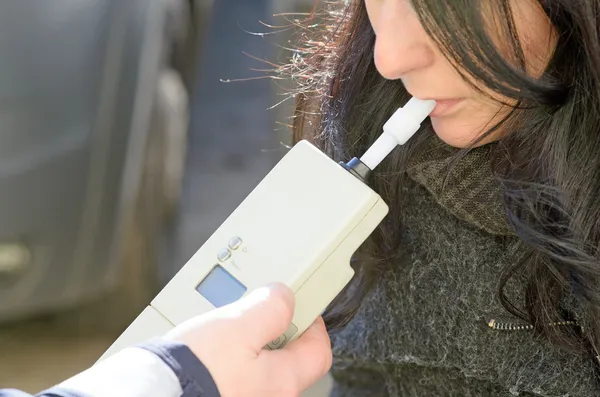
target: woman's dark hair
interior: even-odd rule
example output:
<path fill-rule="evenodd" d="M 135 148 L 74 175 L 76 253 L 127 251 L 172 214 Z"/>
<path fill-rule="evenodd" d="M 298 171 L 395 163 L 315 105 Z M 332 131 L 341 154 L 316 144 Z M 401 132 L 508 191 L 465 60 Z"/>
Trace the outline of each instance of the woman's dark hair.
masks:
<path fill-rule="evenodd" d="M 599 259 L 600 221 L 600 3 L 596 0 L 537 0 L 557 31 L 557 46 L 542 77 L 532 78 L 526 73 L 523 52 L 516 33 L 509 0 L 459 0 L 453 1 L 413 0 L 412 4 L 424 28 L 465 79 L 475 87 L 499 94 L 510 101 L 513 111 L 489 132 L 502 127 L 503 137 L 494 147 L 493 163 L 494 175 L 500 185 L 508 218 L 516 234 L 529 248 L 527 257 L 506 269 L 498 287 L 499 299 L 509 312 L 533 325 L 538 332 L 552 342 L 573 352 L 597 355 L 595 346 L 600 346 L 600 267 Z M 303 30 L 302 44 L 284 70 L 299 86 L 293 127 L 295 140 L 309 139 L 336 160 L 346 160 L 365 151 L 381 132 L 386 119 L 410 98 L 400 81 L 385 80 L 376 70 L 373 59 L 374 37 L 363 0 L 353 0 L 346 4 L 326 4 L 322 14 L 315 10 Z M 392 264 L 401 250 L 401 189 L 405 176 L 404 163 L 431 127 L 425 124 L 422 132 L 403 149 L 395 151 L 377 170 L 371 185 L 391 207 L 387 218 L 357 252 L 352 264 L 356 271 L 354 280 L 329 308 L 325 317 L 330 329 L 342 326 L 350 320 L 386 265 Z M 490 19 L 485 16 L 496 15 L 505 43 L 512 44 L 510 56 L 499 54 L 489 35 Z M 510 301 L 504 291 L 508 280 L 525 280 L 519 301 Z M 577 320 L 585 332 L 578 332 L 570 327 L 551 327 L 551 322 Z M 573 301 L 577 310 L 565 310 L 560 303 L 566 300 Z"/>

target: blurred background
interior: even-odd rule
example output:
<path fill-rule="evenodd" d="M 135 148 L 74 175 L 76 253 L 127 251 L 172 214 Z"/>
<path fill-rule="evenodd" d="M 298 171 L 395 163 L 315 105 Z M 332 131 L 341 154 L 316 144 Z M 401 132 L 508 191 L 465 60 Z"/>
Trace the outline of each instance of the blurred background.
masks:
<path fill-rule="evenodd" d="M 10 387 L 36 393 L 92 365 L 146 305 L 258 183 L 286 151 L 293 100 L 272 107 L 286 98 L 285 84 L 276 84 L 257 69 L 270 68 L 262 60 L 285 62 L 291 32 L 266 26 L 288 26 L 290 17 L 276 14 L 310 12 L 313 0 L 4 0 L 0 1 L 0 388 Z M 306 393 L 309 397 L 327 396 L 328 378 Z"/>

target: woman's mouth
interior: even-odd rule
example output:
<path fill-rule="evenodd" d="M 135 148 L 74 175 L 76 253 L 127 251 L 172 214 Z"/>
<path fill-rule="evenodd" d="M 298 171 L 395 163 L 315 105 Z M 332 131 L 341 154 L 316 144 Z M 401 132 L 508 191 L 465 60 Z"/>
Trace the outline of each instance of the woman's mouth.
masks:
<path fill-rule="evenodd" d="M 436 106 L 432 112 L 430 113 L 430 117 L 434 118 L 438 117 L 447 116 L 456 110 L 457 106 L 465 100 L 462 98 L 458 98 L 454 99 L 439 99 L 441 100 L 434 99 L 436 102 Z"/>

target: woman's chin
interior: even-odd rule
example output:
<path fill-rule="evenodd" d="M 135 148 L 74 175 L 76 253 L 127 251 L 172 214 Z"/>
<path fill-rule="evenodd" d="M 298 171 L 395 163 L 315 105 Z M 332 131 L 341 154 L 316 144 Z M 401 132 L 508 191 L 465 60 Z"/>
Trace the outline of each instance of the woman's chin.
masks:
<path fill-rule="evenodd" d="M 475 145 L 474 144 L 478 137 L 482 135 L 481 127 L 474 128 L 473 126 L 468 126 L 456 119 L 441 117 L 431 117 L 431 121 L 432 127 L 438 137 L 445 143 L 450 146 L 458 148 L 467 148 L 475 146 L 480 146 L 484 145 L 493 140 L 491 139 L 487 139 L 483 142 L 479 142 Z"/>

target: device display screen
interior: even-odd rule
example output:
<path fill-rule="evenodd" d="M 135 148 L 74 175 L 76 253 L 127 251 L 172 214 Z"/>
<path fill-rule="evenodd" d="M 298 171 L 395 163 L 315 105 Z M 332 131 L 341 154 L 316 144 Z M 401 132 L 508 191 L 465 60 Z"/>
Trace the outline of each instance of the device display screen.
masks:
<path fill-rule="evenodd" d="M 248 289 L 222 267 L 218 265 L 213 268 L 213 269 L 200 283 L 195 289 L 214 306 L 217 308 L 234 302 L 241 298 L 246 291 Z"/>

